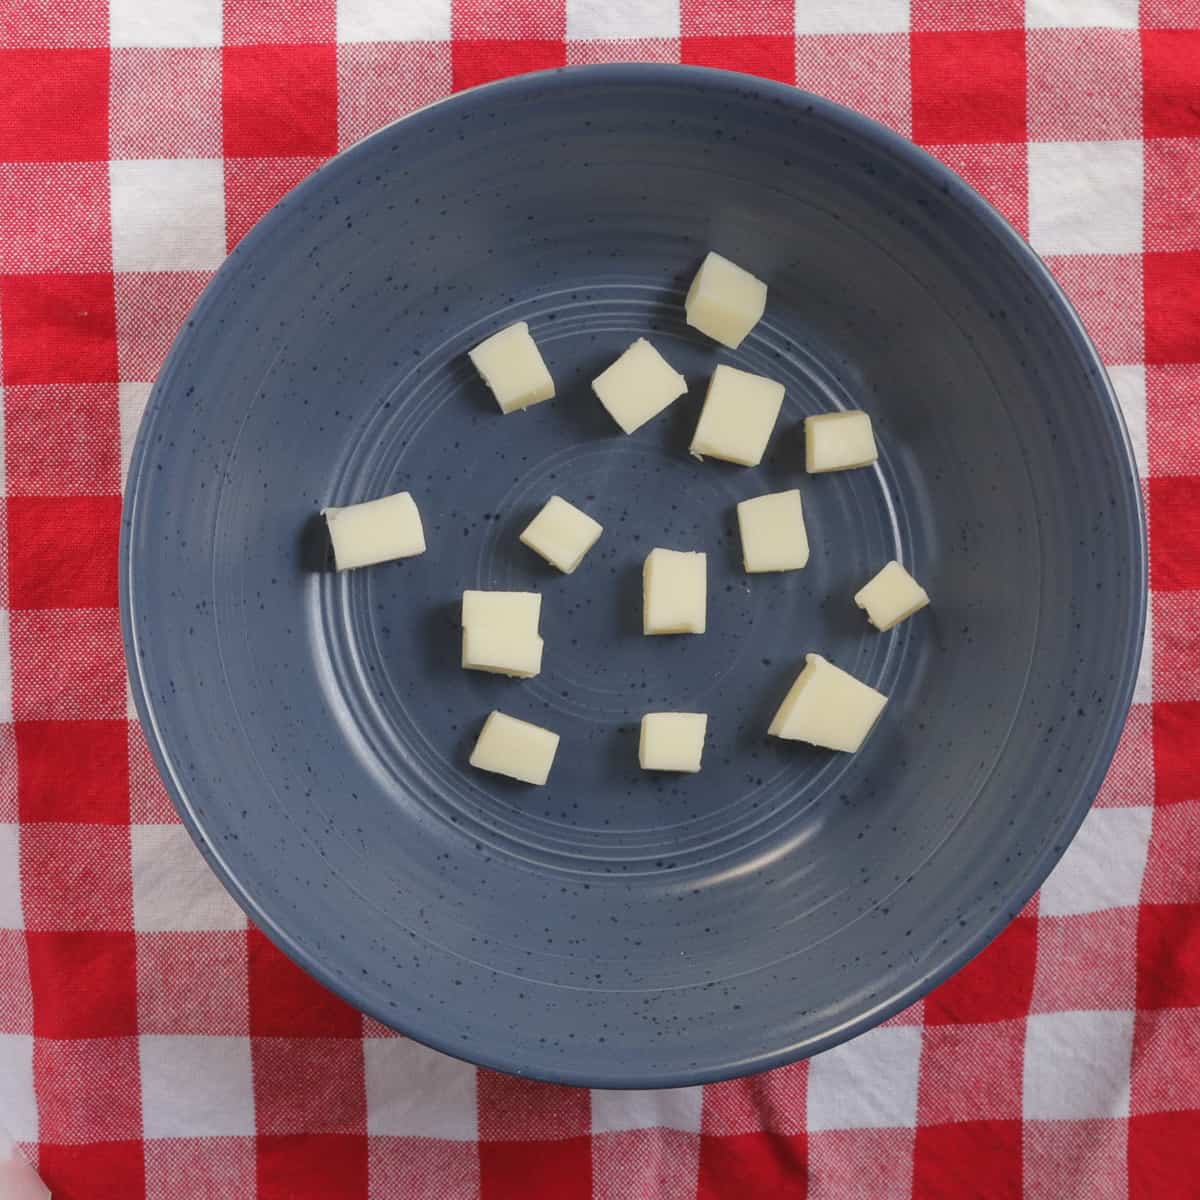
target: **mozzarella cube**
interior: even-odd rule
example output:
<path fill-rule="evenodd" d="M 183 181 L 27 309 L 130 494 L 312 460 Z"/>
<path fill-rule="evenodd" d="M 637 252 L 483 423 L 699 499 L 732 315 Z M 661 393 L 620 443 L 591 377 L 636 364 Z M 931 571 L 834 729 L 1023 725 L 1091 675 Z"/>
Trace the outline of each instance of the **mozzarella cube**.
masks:
<path fill-rule="evenodd" d="M 746 466 L 757 466 L 761 461 L 781 409 L 785 390 L 783 384 L 721 363 L 714 370 L 689 452 L 696 457 L 708 456 Z"/>
<path fill-rule="evenodd" d="M 409 492 L 401 492 L 362 503 L 341 507 L 328 507 L 322 510 L 333 550 L 336 568 L 340 571 L 422 554 L 426 546 L 420 514 Z"/>
<path fill-rule="evenodd" d="M 591 517 L 556 494 L 550 498 L 533 520 L 520 535 L 520 541 L 565 574 L 573 573 L 603 532 L 603 527 Z"/>
<path fill-rule="evenodd" d="M 783 492 L 768 494 L 742 501 L 736 507 L 743 552 L 744 569 L 749 573 L 774 572 L 801 569 L 807 564 L 810 554 L 799 489 L 791 489 Z"/>
<path fill-rule="evenodd" d="M 468 590 L 463 593 L 462 625 L 462 668 L 525 678 L 537 675 L 540 671 L 544 643 L 538 634 L 541 596 L 537 593 Z"/>
<path fill-rule="evenodd" d="M 469 760 L 470 764 L 479 769 L 502 775 L 530 784 L 545 785 L 551 769 L 560 739 L 558 734 L 528 722 L 514 718 L 496 710 L 487 717 Z"/>
<path fill-rule="evenodd" d="M 887 564 L 854 596 L 855 605 L 866 610 L 869 622 L 881 631 L 889 630 L 930 603 L 926 590 L 895 560 Z"/>
<path fill-rule="evenodd" d="M 829 662 L 819 655 L 810 653 L 806 657 L 806 665 L 785 698 L 769 727 L 769 734 L 783 739 L 798 740 L 829 749 L 847 752 L 857 752 L 887 703 L 887 697 Z"/>
<path fill-rule="evenodd" d="M 532 637 L 538 634 L 542 596 L 537 592 L 474 590 L 464 590 L 462 598 L 462 623 L 464 628 L 481 624 L 494 625 L 508 630 L 514 634 L 520 634 Z"/>
<path fill-rule="evenodd" d="M 643 594 L 644 602 L 643 625 L 645 635 L 685 633 L 700 634 L 705 633 L 707 592 L 706 571 L 706 554 L 702 552 L 684 552 L 655 548 L 646 558 L 643 571 Z"/>
<path fill-rule="evenodd" d="M 642 719 L 639 749 L 639 762 L 642 769 L 697 773 L 701 768 L 701 760 L 708 716 L 703 713 L 661 712 L 645 714 Z"/>
<path fill-rule="evenodd" d="M 494 395 L 503 413 L 513 412 L 555 397 L 555 385 L 525 322 L 518 322 L 492 335 L 469 352 L 469 357 Z"/>
<path fill-rule="evenodd" d="M 715 252 L 708 252 L 684 299 L 687 324 L 726 346 L 736 349 L 761 318 L 765 310 L 768 286 L 749 272 Z"/>
<path fill-rule="evenodd" d="M 806 445 L 806 468 L 809 473 L 819 473 L 867 466 L 876 461 L 878 454 L 869 414 L 860 411 L 830 413 L 807 417 L 805 421 Z"/>
<path fill-rule="evenodd" d="M 593 390 L 611 416 L 626 434 L 631 434 L 662 411 L 688 389 L 685 378 L 671 367 L 647 339 L 639 338 L 591 383 Z"/>

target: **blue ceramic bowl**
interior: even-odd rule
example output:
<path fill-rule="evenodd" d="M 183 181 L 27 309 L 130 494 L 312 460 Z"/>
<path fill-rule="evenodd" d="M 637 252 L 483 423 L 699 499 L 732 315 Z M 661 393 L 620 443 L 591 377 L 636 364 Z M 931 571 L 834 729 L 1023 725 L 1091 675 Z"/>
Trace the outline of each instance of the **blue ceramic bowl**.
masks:
<path fill-rule="evenodd" d="M 700 68 L 613 65 L 526 76 L 462 94 L 376 133 L 300 185 L 242 242 L 198 303 L 157 382 L 130 471 L 122 555 L 123 621 L 137 707 L 181 816 L 227 887 L 285 952 L 362 1010 L 446 1052 L 517 1073 L 596 1086 L 676 1086 L 764 1069 L 835 1045 L 911 1003 L 969 959 L 1017 912 L 1061 855 L 1101 783 L 1130 699 L 1144 619 L 1145 549 L 1136 472 L 1111 388 L 1078 320 L 1038 259 L 994 211 L 946 168 L 866 118 L 789 87 Z M 770 716 L 811 649 L 891 694 L 888 710 L 860 754 L 844 756 L 764 737 Z M 761 469 L 694 462 L 685 452 L 709 373 L 724 361 L 786 382 L 785 411 Z M 460 670 L 457 604 L 464 587 L 537 588 L 544 593 L 545 670 L 527 683 Z M 325 570 L 318 509 L 410 488 L 426 516 L 428 554 L 343 576 Z M 648 335 L 690 382 L 689 395 L 631 438 L 621 435 L 590 393 L 589 380 L 637 335 Z M 682 293 L 709 247 L 770 281 L 768 314 L 736 353 L 724 350 L 683 324 Z M 640 563 L 652 545 L 709 551 L 710 605 L 706 637 L 641 637 Z M 814 551 L 804 572 L 748 578 L 742 571 L 733 508 L 740 498 L 793 486 L 802 488 Z M 559 384 L 554 402 L 503 418 L 464 354 L 484 336 L 527 319 Z M 563 740 L 549 787 L 528 788 L 470 770 L 465 759 L 492 707 L 557 729 Z M 882 450 L 876 468 L 813 478 L 803 473 L 802 416 L 843 406 L 870 411 Z M 575 501 L 603 522 L 606 535 L 574 576 L 556 574 L 517 542 L 517 533 L 551 492 Z M 637 723 L 655 708 L 711 713 L 703 773 L 661 778 L 637 770 Z M 871 631 L 851 594 L 891 557 L 908 563 L 933 596 L 933 607 L 886 635 Z"/>

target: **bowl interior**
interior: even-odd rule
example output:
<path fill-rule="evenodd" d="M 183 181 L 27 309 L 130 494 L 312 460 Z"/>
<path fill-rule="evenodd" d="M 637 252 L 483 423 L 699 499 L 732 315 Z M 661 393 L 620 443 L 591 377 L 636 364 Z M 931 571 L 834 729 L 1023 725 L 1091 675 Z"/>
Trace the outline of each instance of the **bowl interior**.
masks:
<path fill-rule="evenodd" d="M 547 1078 L 621 1087 L 685 1083 L 764 1067 L 831 1045 L 917 997 L 982 945 L 1041 881 L 1080 821 L 1112 752 L 1140 647 L 1144 566 L 1136 477 L 1109 387 L 1073 315 L 1020 239 L 951 174 L 870 122 L 793 90 L 713 72 L 628 66 L 529 77 L 465 94 L 379 132 L 307 181 L 244 241 L 199 304 L 159 380 L 130 475 L 123 579 L 126 628 L 140 710 L 179 808 L 226 882 L 284 948 L 363 1009 L 453 1054 Z M 770 716 L 811 649 L 889 693 L 892 702 L 861 754 L 846 757 L 764 737 Z M 783 380 L 788 395 L 767 459 L 754 470 L 690 459 L 686 449 L 712 367 L 721 361 Z M 524 684 L 459 669 L 458 597 L 467 586 L 541 589 L 546 668 Z M 326 571 L 319 508 L 411 489 L 426 519 L 428 554 L 342 576 Z M 706 249 L 715 248 L 770 281 L 768 315 L 736 353 L 721 349 L 683 324 L 682 294 Z M 590 393 L 589 380 L 635 337 L 646 335 L 689 380 L 689 394 L 633 437 L 622 436 Z M 641 637 L 641 561 L 655 545 L 709 551 L 709 632 L 703 637 Z M 559 385 L 555 401 L 503 418 L 464 354 L 490 331 L 527 319 Z M 743 574 L 733 506 L 742 498 L 794 486 L 802 489 L 813 556 L 802 573 Z M 465 760 L 485 714 L 495 707 L 556 729 L 564 739 L 549 786 L 536 790 L 470 771 Z M 841 406 L 870 411 L 882 451 L 877 468 L 814 478 L 803 474 L 802 417 Z M 552 492 L 574 501 L 604 523 L 605 535 L 576 575 L 560 576 L 518 543 L 517 533 Z M 656 708 L 709 712 L 705 768 L 698 776 L 650 777 L 636 768 L 637 721 Z M 887 635 L 872 631 L 850 597 L 889 558 L 907 563 L 933 596 L 933 607 Z"/>

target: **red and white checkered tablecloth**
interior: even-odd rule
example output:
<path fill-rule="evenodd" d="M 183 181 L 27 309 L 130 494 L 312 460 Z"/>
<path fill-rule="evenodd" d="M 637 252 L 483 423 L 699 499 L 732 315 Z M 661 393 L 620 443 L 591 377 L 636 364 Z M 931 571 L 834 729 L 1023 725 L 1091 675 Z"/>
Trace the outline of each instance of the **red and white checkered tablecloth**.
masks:
<path fill-rule="evenodd" d="M 531 0 L 0 0 L 0 1045 L 0 1118 L 61 1200 L 358 1200 L 539 1200 L 1007 1198 L 1178 1200 L 1200 1196 L 1200 0 Z M 1105 789 L 1067 856 L 1035 901 L 982 956 L 921 1004 L 854 1042 L 813 1060 L 742 1081 L 659 1093 L 596 1093 L 517 1080 L 443 1057 L 367 1021 L 305 977 L 251 927 L 199 860 L 159 784 L 127 695 L 118 627 L 116 562 L 122 474 L 149 388 L 177 326 L 225 253 L 285 190 L 372 128 L 459 88 L 519 70 L 622 59 L 709 63 L 790 81 L 862 109 L 930 149 L 981 189 L 1033 243 L 1078 305 L 1110 370 L 1136 443 L 1152 534 L 1152 618 L 1134 709 Z"/>

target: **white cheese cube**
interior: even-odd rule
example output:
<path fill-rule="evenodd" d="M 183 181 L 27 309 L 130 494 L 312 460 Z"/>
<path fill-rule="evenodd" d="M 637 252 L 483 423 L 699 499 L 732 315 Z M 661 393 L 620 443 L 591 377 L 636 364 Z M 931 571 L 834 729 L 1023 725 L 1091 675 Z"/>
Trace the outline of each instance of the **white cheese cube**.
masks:
<path fill-rule="evenodd" d="M 573 573 L 603 532 L 603 527 L 591 517 L 556 494 L 550 498 L 533 520 L 520 535 L 520 541 L 561 571 L 568 574 Z"/>
<path fill-rule="evenodd" d="M 410 493 L 402 492 L 350 506 L 328 507 L 322 510 L 330 537 L 337 570 L 345 570 L 421 554 L 426 546 L 420 514 Z"/>
<path fill-rule="evenodd" d="M 855 605 L 866 610 L 869 622 L 881 631 L 889 630 L 930 603 L 927 591 L 894 559 L 886 565 L 854 596 Z"/>
<path fill-rule="evenodd" d="M 626 434 L 631 434 L 662 411 L 688 389 L 685 378 L 671 367 L 647 339 L 639 338 L 591 383 L 593 390 L 611 416 Z"/>
<path fill-rule="evenodd" d="M 715 252 L 709 252 L 692 282 L 685 300 L 686 319 L 688 324 L 728 347 L 736 349 L 761 318 L 765 310 L 768 286 L 749 272 Z"/>
<path fill-rule="evenodd" d="M 540 637 L 516 633 L 506 627 L 484 624 L 464 626 L 462 642 L 462 668 L 524 678 L 536 676 L 540 672 L 544 643 Z"/>
<path fill-rule="evenodd" d="M 810 653 L 806 657 L 806 665 L 788 693 L 772 721 L 768 733 L 784 739 L 804 741 L 817 746 L 847 752 L 857 752 L 887 703 L 887 697 L 829 662 L 819 655 Z"/>
<path fill-rule="evenodd" d="M 487 717 L 469 760 L 471 766 L 538 786 L 545 784 L 552 766 L 560 739 L 558 734 L 528 722 L 514 718 L 496 710 Z"/>
<path fill-rule="evenodd" d="M 736 507 L 743 552 L 744 569 L 749 573 L 788 571 L 803 568 L 809 560 L 809 547 L 799 490 L 792 489 L 783 492 L 768 494 L 742 501 Z"/>
<path fill-rule="evenodd" d="M 555 397 L 555 385 L 525 322 L 518 322 L 492 335 L 469 352 L 469 357 L 494 395 L 502 412 L 507 414 Z"/>
<path fill-rule="evenodd" d="M 481 624 L 494 626 L 508 631 L 515 636 L 536 637 L 538 633 L 542 598 L 539 592 L 475 590 L 464 590 L 462 598 L 462 623 L 464 628 Z"/>
<path fill-rule="evenodd" d="M 859 411 L 830 413 L 807 417 L 805 421 L 806 445 L 806 468 L 809 474 L 862 467 L 877 461 L 878 454 L 869 414 Z"/>
<path fill-rule="evenodd" d="M 698 773 L 700 768 L 708 715 L 703 713 L 661 712 L 645 714 L 642 719 L 639 749 L 639 762 L 642 769 Z"/>
<path fill-rule="evenodd" d="M 462 667 L 517 677 L 530 677 L 539 674 L 544 644 L 538 634 L 541 600 L 541 593 L 527 592 L 468 590 L 463 592 L 462 611 Z"/>
<path fill-rule="evenodd" d="M 705 633 L 707 592 L 706 569 L 706 554 L 702 552 L 684 552 L 655 548 L 646 558 L 643 571 L 643 593 L 644 603 L 643 626 L 645 635 L 685 633 L 700 634 Z"/>
<path fill-rule="evenodd" d="M 691 454 L 698 457 L 708 456 L 747 466 L 757 466 L 761 461 L 781 409 L 785 389 L 782 383 L 720 363 L 714 370 L 690 448 Z"/>

